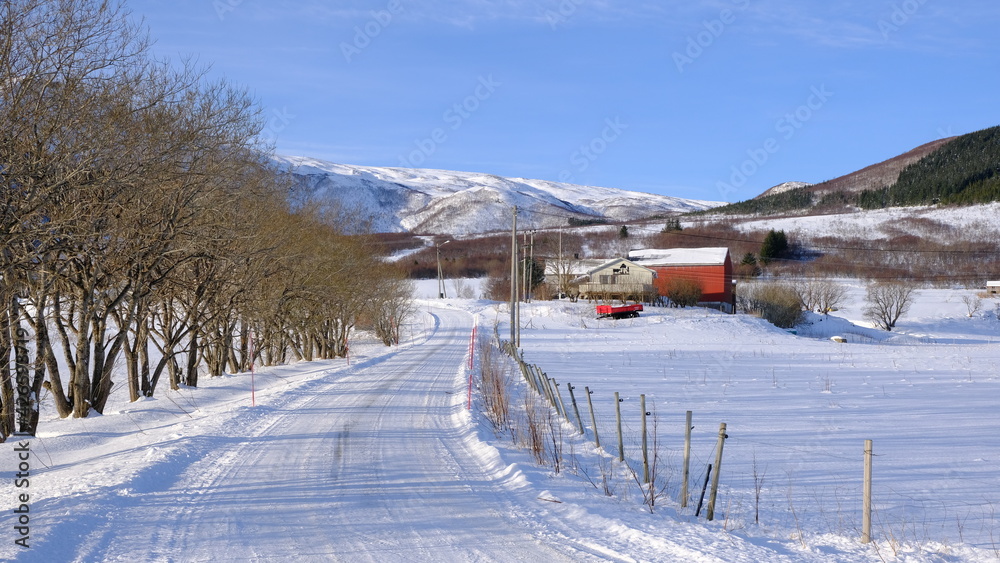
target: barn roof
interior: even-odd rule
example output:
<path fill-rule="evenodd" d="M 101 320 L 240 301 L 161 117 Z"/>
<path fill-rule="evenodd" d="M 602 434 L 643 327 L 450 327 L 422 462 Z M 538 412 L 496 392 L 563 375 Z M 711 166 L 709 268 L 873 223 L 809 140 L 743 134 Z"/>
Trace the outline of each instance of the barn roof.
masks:
<path fill-rule="evenodd" d="M 629 259 L 644 266 L 681 266 L 724 265 L 729 252 L 728 247 L 706 247 L 702 248 L 651 249 L 633 250 L 629 252 Z"/>

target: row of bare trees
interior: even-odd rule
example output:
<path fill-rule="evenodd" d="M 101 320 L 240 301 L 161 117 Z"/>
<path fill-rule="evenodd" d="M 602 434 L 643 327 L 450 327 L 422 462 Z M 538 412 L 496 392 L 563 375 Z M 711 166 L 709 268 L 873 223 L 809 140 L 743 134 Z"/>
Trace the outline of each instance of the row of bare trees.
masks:
<path fill-rule="evenodd" d="M 259 107 L 246 92 L 223 82 L 210 82 L 188 63 L 178 68 L 152 59 L 146 34 L 119 3 L 90 0 L 8 0 L 0 6 L 0 247 L 0 441 L 16 431 L 35 433 L 44 389 L 62 418 L 103 412 L 113 389 L 126 386 L 131 400 L 153 395 L 164 375 L 171 388 L 197 385 L 199 375 L 245 370 L 255 361 L 272 363 L 346 355 L 348 335 L 360 318 L 395 317 L 382 341 L 394 342 L 392 329 L 407 312 L 406 289 L 398 274 L 375 259 L 368 239 L 350 235 L 324 212 L 309 208 L 290 210 L 283 178 L 272 166 L 261 140 L 264 123 Z M 126 382 L 113 380 L 124 371 Z"/>

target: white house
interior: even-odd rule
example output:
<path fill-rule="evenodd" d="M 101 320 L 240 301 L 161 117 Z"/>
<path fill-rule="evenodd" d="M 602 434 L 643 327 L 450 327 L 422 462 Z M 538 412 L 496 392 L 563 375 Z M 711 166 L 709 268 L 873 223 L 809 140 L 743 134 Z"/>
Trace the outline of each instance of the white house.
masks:
<path fill-rule="evenodd" d="M 654 300 L 657 294 L 654 284 L 656 272 L 649 268 L 640 265 L 627 259 L 619 258 L 604 262 L 597 266 L 590 269 L 583 275 L 573 280 L 580 283 L 579 287 L 580 297 L 593 300 L 610 301 L 616 299 L 623 301 L 628 300 L 650 302 Z"/>
<path fill-rule="evenodd" d="M 591 259 L 565 258 L 563 259 L 550 259 L 546 261 L 544 273 L 546 283 L 550 286 L 554 295 L 564 295 L 575 299 L 579 294 L 579 283 L 591 270 L 605 263 L 607 259 Z"/>

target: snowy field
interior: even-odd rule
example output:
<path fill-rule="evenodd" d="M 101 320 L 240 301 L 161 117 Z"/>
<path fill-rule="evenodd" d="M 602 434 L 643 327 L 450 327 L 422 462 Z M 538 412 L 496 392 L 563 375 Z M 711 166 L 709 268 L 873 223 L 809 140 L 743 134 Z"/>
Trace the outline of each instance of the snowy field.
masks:
<path fill-rule="evenodd" d="M 638 468 L 640 415 L 639 394 L 646 394 L 647 409 L 656 414 L 668 499 L 663 506 L 673 518 L 692 521 L 697 498 L 684 510 L 676 502 L 679 495 L 685 410 L 693 411 L 691 491 L 702 484 L 707 464 L 712 463 L 720 422 L 728 424 L 716 526 L 764 544 L 774 541 L 790 550 L 828 550 L 832 559 L 933 561 L 1000 560 L 1000 350 L 1000 299 L 985 299 L 971 318 L 963 297 L 977 292 L 958 289 L 919 290 L 912 308 L 892 333 L 871 328 L 863 314 L 864 287 L 859 283 L 843 282 L 850 287 L 846 304 L 829 316 L 813 315 L 792 334 L 758 319 L 706 310 L 649 308 L 639 319 L 595 320 L 590 303 L 540 302 L 522 306 L 522 346 L 526 362 L 537 365 L 558 382 L 576 386 L 588 439 L 594 438 L 581 390 L 590 387 L 604 450 L 616 455 L 614 393 L 621 396 L 627 457 Z M 857 553 L 850 543 L 860 536 L 864 440 L 874 440 L 873 533 L 881 549 Z M 502 338 L 509 336 L 507 305 L 492 305 L 481 311 L 481 329 L 486 333 L 495 323 Z M 418 283 L 417 294 L 432 299 L 438 285 L 432 281 Z M 639 496 L 626 475 L 618 486 L 625 496 Z M 580 466 L 592 477 L 602 471 L 584 460 Z M 448 301 L 475 311 L 478 302 Z M 627 502 L 641 506 L 641 497 Z M 845 344 L 830 340 L 841 335 Z"/>
<path fill-rule="evenodd" d="M 430 561 L 607 560 L 612 561 L 995 562 L 1000 560 L 1000 366 L 1000 327 L 994 299 L 969 318 L 960 291 L 924 290 L 893 334 L 869 329 L 861 319 L 861 287 L 853 288 L 851 303 L 827 318 L 814 316 L 793 335 L 754 318 L 699 309 L 649 309 L 637 320 L 596 320 L 588 303 L 538 302 L 522 308 L 524 357 L 561 382 L 591 388 L 604 450 L 614 451 L 614 392 L 621 392 L 628 463 L 638 460 L 639 394 L 655 416 L 665 495 L 651 515 L 622 467 L 614 470 L 618 495 L 609 497 L 592 484 L 610 457 L 593 449 L 589 420 L 586 437 L 574 436 L 568 423 L 564 471 L 532 465 L 529 455 L 493 434 L 490 425 L 465 410 L 466 373 L 463 356 L 475 313 L 482 333 L 508 334 L 506 306 L 477 300 L 435 299 L 436 280 L 417 284 L 420 307 L 399 348 L 386 348 L 359 337 L 352 344 L 352 359 L 269 367 L 254 374 L 229 375 L 130 405 L 124 388 L 117 390 L 104 416 L 64 421 L 45 411 L 38 436 L 30 440 L 30 487 L 15 487 L 18 440 L 9 440 L 0 459 L 6 507 L 20 508 L 19 494 L 29 495 L 31 549 L 18 547 L 17 513 L 6 512 L 0 559 L 23 561 Z M 712 460 L 720 422 L 728 424 L 715 521 L 709 523 L 678 505 L 684 414 L 693 410 L 692 495 Z M 863 440 L 874 440 L 874 546 L 859 544 Z M 414 462 L 423 451 L 442 463 Z"/>
<path fill-rule="evenodd" d="M 678 498 L 685 410 L 693 410 L 692 478 L 699 486 L 713 457 L 720 422 L 727 423 L 720 496 L 722 527 L 753 538 L 801 538 L 802 547 L 821 545 L 838 537 L 860 537 L 864 439 L 875 442 L 873 534 L 880 540 L 882 558 L 922 550 L 946 561 L 958 556 L 962 543 L 984 549 L 986 561 L 1000 559 L 1000 418 L 996 412 L 1000 390 L 1000 331 L 995 300 L 986 300 L 984 309 L 970 318 L 960 290 L 923 290 L 893 334 L 868 328 L 860 313 L 863 288 L 851 291 L 852 304 L 827 317 L 814 315 L 793 334 L 754 318 L 699 309 L 648 309 L 640 318 L 615 321 L 593 319 L 591 305 L 536 303 L 521 309 L 523 356 L 561 383 L 590 388 L 604 448 L 616 454 L 614 392 L 623 397 L 627 457 L 638 463 L 639 395 L 646 394 L 647 409 L 656 415 L 670 497 Z M 695 512 L 674 505 L 682 519 Z M 844 336 L 847 343 L 832 342 L 831 336 Z"/>

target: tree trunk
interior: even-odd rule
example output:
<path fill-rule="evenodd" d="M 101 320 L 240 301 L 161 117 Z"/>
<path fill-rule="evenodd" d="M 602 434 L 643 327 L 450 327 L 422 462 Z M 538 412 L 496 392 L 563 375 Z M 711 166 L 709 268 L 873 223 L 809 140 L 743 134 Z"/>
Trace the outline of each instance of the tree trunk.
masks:
<path fill-rule="evenodd" d="M 197 387 L 198 381 L 198 359 L 200 353 L 198 335 L 194 330 L 191 334 L 187 357 L 187 366 L 185 383 L 189 386 L 193 387 Z M 179 387 L 171 387 L 174 389 L 179 389 Z"/>
<path fill-rule="evenodd" d="M 90 295 L 85 295 L 79 313 L 82 320 L 77 336 L 77 342 L 75 348 L 75 368 L 72 374 L 71 391 L 73 406 L 73 417 L 78 418 L 86 417 L 89 413 L 90 404 L 89 400 L 90 384 L 89 377 L 91 344 L 90 329 L 90 303 L 91 299 Z"/>
<path fill-rule="evenodd" d="M 14 387 L 12 383 L 11 366 L 11 354 L 15 338 L 13 334 L 15 323 L 11 323 L 11 316 L 17 314 L 18 306 L 16 298 L 7 299 L 7 306 L 0 313 L 0 442 L 5 441 L 7 437 L 15 432 L 15 408 Z"/>
<path fill-rule="evenodd" d="M 35 331 L 39 360 L 39 370 L 43 364 L 47 368 L 49 381 L 47 388 L 52 394 L 55 407 L 60 418 L 65 418 L 73 414 L 73 405 L 66 395 L 61 378 L 60 368 L 52 347 L 47 325 L 45 323 L 44 308 L 36 305 L 36 313 L 39 317 L 31 322 Z"/>

